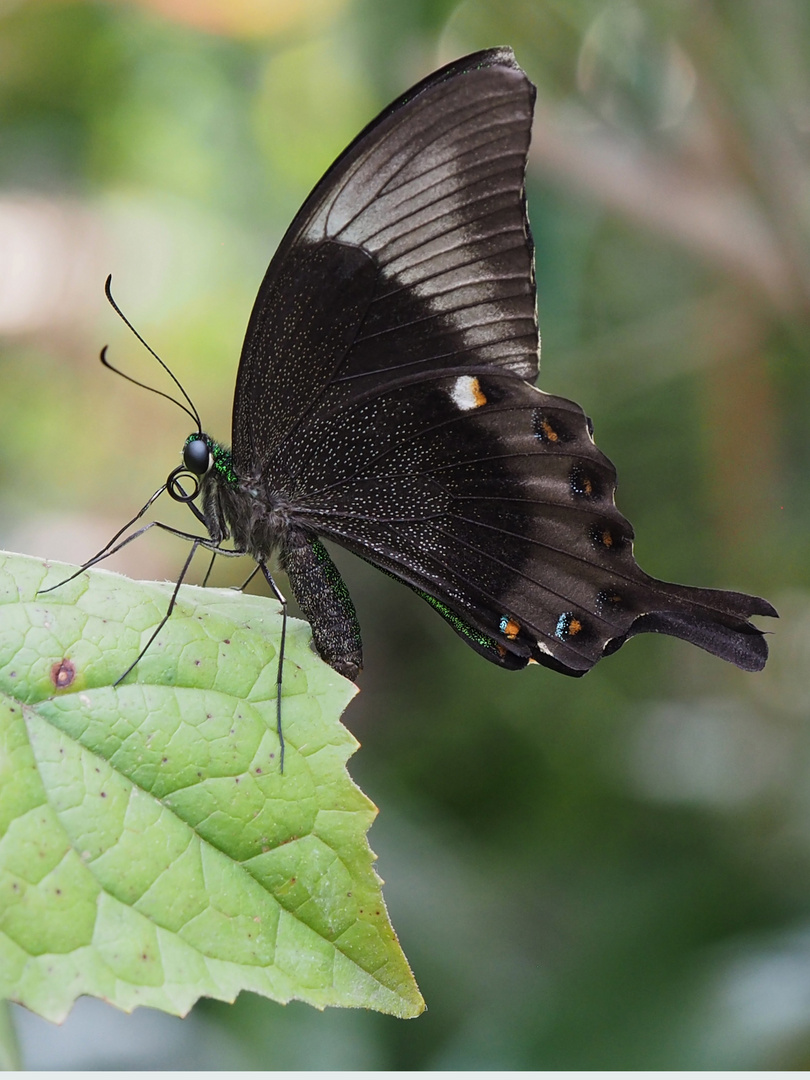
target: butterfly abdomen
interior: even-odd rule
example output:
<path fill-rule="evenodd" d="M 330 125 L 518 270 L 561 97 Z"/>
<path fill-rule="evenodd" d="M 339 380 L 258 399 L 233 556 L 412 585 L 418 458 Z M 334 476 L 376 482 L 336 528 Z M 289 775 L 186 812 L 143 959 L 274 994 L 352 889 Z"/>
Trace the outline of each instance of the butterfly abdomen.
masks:
<path fill-rule="evenodd" d="M 338 672 L 351 680 L 356 679 L 362 666 L 362 646 L 359 626 L 354 606 L 347 589 L 337 569 L 325 548 L 316 537 L 297 530 L 292 530 L 286 535 L 281 551 L 281 562 L 302 612 L 312 628 L 314 642 L 320 656 Z"/>

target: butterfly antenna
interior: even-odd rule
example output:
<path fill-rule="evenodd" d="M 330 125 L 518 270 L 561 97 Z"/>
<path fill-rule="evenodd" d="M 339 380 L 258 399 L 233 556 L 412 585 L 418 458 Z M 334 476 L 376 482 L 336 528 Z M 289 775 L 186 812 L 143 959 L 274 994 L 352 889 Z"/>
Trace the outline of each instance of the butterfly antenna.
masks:
<path fill-rule="evenodd" d="M 173 396 L 152 387 L 126 374 L 112 364 L 107 358 L 107 345 L 101 350 L 100 361 L 104 367 L 135 385 L 161 396 L 177 405 L 195 422 L 197 431 L 202 432 L 201 420 L 197 409 L 180 382 L 168 366 L 135 328 L 123 312 L 113 297 L 111 290 L 112 274 L 107 277 L 105 284 L 105 293 L 109 303 L 120 318 L 141 343 L 166 372 L 178 388 L 186 402 L 187 406 Z"/>

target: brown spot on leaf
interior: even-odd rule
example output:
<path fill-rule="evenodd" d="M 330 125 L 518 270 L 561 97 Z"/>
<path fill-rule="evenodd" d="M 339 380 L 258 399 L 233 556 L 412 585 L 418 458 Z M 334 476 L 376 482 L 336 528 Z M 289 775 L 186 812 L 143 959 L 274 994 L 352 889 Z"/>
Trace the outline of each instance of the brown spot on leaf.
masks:
<path fill-rule="evenodd" d="M 53 684 L 56 689 L 64 689 L 70 686 L 74 682 L 76 675 L 76 668 L 73 662 L 67 658 L 65 658 L 54 663 L 51 668 L 50 677 Z"/>

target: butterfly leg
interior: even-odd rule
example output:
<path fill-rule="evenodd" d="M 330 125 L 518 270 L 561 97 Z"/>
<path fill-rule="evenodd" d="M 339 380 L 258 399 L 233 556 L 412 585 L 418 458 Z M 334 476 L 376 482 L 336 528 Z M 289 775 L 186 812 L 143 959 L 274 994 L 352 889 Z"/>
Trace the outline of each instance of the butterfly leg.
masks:
<path fill-rule="evenodd" d="M 154 493 L 137 514 L 119 530 L 115 534 L 99 552 L 80 567 L 72 575 L 48 589 L 38 590 L 42 594 L 52 591 L 77 577 L 86 570 L 120 549 L 133 539 L 143 534 L 147 529 L 141 529 L 116 547 L 116 543 L 125 532 L 142 517 L 165 489 L 165 485 Z"/>
<path fill-rule="evenodd" d="M 130 543 L 142 536 L 153 527 L 157 527 L 179 538 L 187 540 L 200 546 L 205 546 L 215 554 L 229 556 L 243 556 L 245 552 L 237 550 L 223 549 L 213 544 L 210 538 L 197 536 L 158 521 L 152 521 L 118 543 L 114 543 L 115 539 L 121 535 L 122 530 L 98 553 L 79 567 L 75 572 L 56 584 L 45 589 L 38 590 L 39 595 L 53 591 L 78 577 L 88 569 L 120 551 Z"/>
<path fill-rule="evenodd" d="M 170 617 L 175 606 L 180 587 L 190 566 L 197 549 L 202 542 L 200 538 L 194 538 L 190 551 L 173 590 L 168 607 L 163 617 L 134 661 L 112 685 L 117 687 L 123 680 L 135 667 L 145 654 Z M 161 524 L 155 522 L 151 524 Z"/>
<path fill-rule="evenodd" d="M 285 744 L 283 736 L 281 716 L 281 707 L 283 664 L 286 638 L 287 620 L 287 602 L 269 571 L 264 561 L 258 561 L 256 570 L 261 570 L 274 595 L 279 602 L 282 614 L 282 626 L 277 669 L 277 730 L 280 746 L 280 770 L 283 774 L 284 764 Z M 252 573 L 248 581 L 254 576 Z"/>
<path fill-rule="evenodd" d="M 93 557 L 76 570 L 73 574 L 47 589 L 39 590 L 41 594 L 51 592 L 73 580 L 86 570 L 119 551 L 151 529 L 157 527 L 173 535 L 191 542 L 192 546 L 176 583 L 166 612 L 147 642 L 134 661 L 112 685 L 117 686 L 137 665 L 168 620 L 175 606 L 180 587 L 187 573 L 197 549 L 202 546 L 212 551 L 212 560 L 208 573 L 217 554 L 233 557 L 240 557 L 246 553 L 242 551 L 221 548 L 208 537 L 197 536 L 158 521 L 152 521 L 116 544 L 117 538 L 145 512 L 160 492 L 158 492 L 126 526 L 122 529 Z"/>
<path fill-rule="evenodd" d="M 244 592 L 249 584 L 260 570 L 261 566 L 257 564 L 248 577 L 240 586 L 230 586 L 235 591 Z"/>
<path fill-rule="evenodd" d="M 213 551 L 210 562 L 202 583 L 202 587 L 206 587 L 214 566 L 215 560 L 217 555 L 217 551 Z"/>

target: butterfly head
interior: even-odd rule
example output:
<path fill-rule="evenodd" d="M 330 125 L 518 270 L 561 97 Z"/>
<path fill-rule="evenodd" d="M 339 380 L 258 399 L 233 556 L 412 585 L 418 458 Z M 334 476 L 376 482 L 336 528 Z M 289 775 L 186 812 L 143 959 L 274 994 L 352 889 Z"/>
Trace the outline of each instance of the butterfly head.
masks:
<path fill-rule="evenodd" d="M 214 465 L 214 441 L 207 435 L 199 431 L 189 436 L 184 445 L 182 455 L 182 463 L 169 474 L 166 483 L 166 489 L 171 497 L 179 502 L 191 503 L 199 494 L 204 479 Z M 187 490 L 184 482 L 192 484 L 191 490 Z"/>
<path fill-rule="evenodd" d="M 210 446 L 211 441 L 208 436 L 202 433 L 195 433 L 187 439 L 183 449 L 183 463 L 186 470 L 195 477 L 202 478 L 213 465 L 213 456 Z"/>
<path fill-rule="evenodd" d="M 207 476 L 216 476 L 218 480 L 228 486 L 233 486 L 238 482 L 232 466 L 232 459 L 230 450 L 203 432 L 198 431 L 190 435 L 185 441 L 182 454 L 183 463 L 171 472 L 166 483 L 166 487 L 171 497 L 177 501 L 190 503 L 198 496 Z M 181 480 L 191 481 L 194 487 L 188 492 L 182 484 Z"/>

